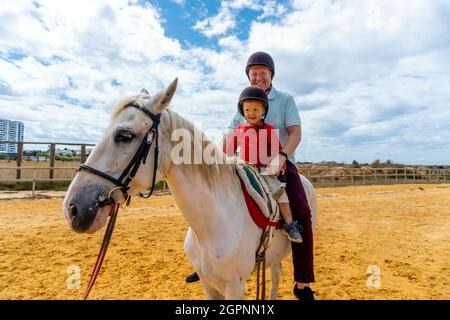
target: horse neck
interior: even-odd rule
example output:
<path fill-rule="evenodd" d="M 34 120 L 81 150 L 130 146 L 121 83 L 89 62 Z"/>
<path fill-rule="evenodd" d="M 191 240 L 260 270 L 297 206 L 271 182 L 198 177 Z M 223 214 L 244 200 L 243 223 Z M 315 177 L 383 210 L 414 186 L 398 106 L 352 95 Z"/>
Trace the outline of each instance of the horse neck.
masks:
<path fill-rule="evenodd" d="M 206 180 L 200 175 L 194 175 L 184 166 L 178 166 L 174 165 L 166 176 L 166 179 L 177 204 L 189 225 L 195 232 L 200 239 L 216 235 L 217 237 L 217 230 L 225 225 L 233 216 L 245 211 L 245 208 L 241 208 L 242 204 L 239 200 L 239 195 L 240 187 L 236 177 L 229 177 L 228 181 L 222 176 L 222 184 L 220 188 L 218 186 L 212 190 Z"/>
<path fill-rule="evenodd" d="M 170 154 L 168 146 L 174 147 L 167 132 L 171 132 L 175 129 L 172 122 L 172 130 L 165 131 L 166 133 L 162 138 L 162 144 L 166 146 L 165 155 L 161 160 L 161 164 L 165 169 L 163 173 L 166 180 L 178 206 L 191 227 L 196 233 L 199 238 L 206 237 L 212 232 L 217 233 L 217 228 L 222 226 L 229 220 L 231 215 L 236 215 L 240 212 L 245 212 L 241 206 L 246 204 L 238 200 L 242 198 L 240 191 L 240 186 L 239 181 L 232 164 L 208 164 L 203 161 L 199 164 L 174 164 L 168 155 Z M 205 148 L 204 141 L 200 142 L 196 141 L 192 147 L 197 150 Z M 177 117 L 176 121 L 180 122 L 180 116 L 172 112 L 171 117 Z M 186 125 L 190 125 L 186 120 L 182 119 L 182 123 Z M 207 145 L 213 142 L 206 142 Z"/>

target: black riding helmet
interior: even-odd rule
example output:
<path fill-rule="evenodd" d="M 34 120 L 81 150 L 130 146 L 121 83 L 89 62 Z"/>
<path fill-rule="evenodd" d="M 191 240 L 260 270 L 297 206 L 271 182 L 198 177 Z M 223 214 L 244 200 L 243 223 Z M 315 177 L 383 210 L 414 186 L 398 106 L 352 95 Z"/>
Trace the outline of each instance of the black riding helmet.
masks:
<path fill-rule="evenodd" d="M 246 88 L 240 93 L 238 104 L 238 109 L 241 115 L 245 118 L 243 110 L 243 102 L 247 100 L 257 100 L 262 102 L 265 109 L 264 118 L 266 117 L 268 112 L 269 108 L 268 96 L 264 90 L 256 86 L 251 86 Z"/>
<path fill-rule="evenodd" d="M 246 66 L 246 72 L 248 79 L 249 77 L 249 69 L 251 66 L 258 65 L 263 65 L 269 67 L 271 70 L 271 79 L 273 79 L 275 74 L 275 67 L 274 62 L 272 58 L 268 53 L 264 52 L 254 52 L 248 59 Z"/>

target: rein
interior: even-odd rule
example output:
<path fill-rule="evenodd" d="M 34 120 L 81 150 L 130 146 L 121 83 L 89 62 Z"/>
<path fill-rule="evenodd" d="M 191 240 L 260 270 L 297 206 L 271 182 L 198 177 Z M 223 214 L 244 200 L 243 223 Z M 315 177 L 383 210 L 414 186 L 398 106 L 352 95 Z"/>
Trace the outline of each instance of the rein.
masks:
<path fill-rule="evenodd" d="M 112 192 L 117 189 L 120 189 L 125 199 L 127 207 L 130 203 L 131 197 L 128 192 L 130 183 L 135 176 L 141 164 L 145 164 L 148 153 L 155 140 L 155 147 L 152 182 L 150 192 L 146 195 L 139 193 L 140 197 L 149 198 L 152 194 L 154 189 L 156 176 L 158 155 L 159 151 L 158 138 L 158 126 L 160 122 L 160 113 L 155 115 L 146 109 L 135 104 L 130 104 L 124 107 L 135 107 L 142 111 L 153 120 L 153 124 L 149 131 L 147 132 L 138 149 L 130 162 L 118 179 L 115 178 L 103 172 L 82 163 L 77 171 L 85 170 L 90 173 L 105 179 L 111 182 L 116 186 L 109 191 L 107 198 L 98 202 L 98 206 L 101 207 L 108 205 L 112 205 L 109 214 L 110 218 L 106 229 L 100 250 L 86 290 L 83 296 L 83 300 L 86 300 L 95 282 L 103 262 L 112 235 L 119 209 L 120 204 L 115 202 L 112 196 Z"/>
<path fill-rule="evenodd" d="M 107 226 L 102 244 L 95 264 L 87 287 L 85 292 L 83 296 L 83 300 L 86 300 L 95 282 L 103 262 L 112 235 L 116 220 L 119 209 L 119 204 L 117 203 L 112 205 L 109 215 L 110 215 L 110 219 Z"/>

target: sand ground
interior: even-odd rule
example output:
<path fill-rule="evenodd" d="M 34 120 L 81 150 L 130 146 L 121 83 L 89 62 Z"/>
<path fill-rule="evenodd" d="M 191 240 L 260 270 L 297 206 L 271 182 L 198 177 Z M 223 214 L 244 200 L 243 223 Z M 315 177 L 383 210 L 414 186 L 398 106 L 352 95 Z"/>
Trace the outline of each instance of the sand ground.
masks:
<path fill-rule="evenodd" d="M 315 259 L 316 281 L 312 288 L 320 293 L 317 299 L 450 299 L 450 185 L 401 185 L 325 188 L 318 189 L 318 225 L 315 236 Z M 77 234 L 69 230 L 61 213 L 62 199 L 15 199 L 0 201 L 0 299 L 80 299 L 86 286 L 102 240 L 103 232 L 92 235 Z M 169 194 L 144 200 L 136 199 L 131 206 L 120 211 L 114 234 L 102 270 L 91 294 L 90 299 L 205 299 L 200 283 L 186 284 L 183 278 L 193 270 L 183 251 L 183 242 L 188 226 Z M 292 299 L 292 261 L 289 257 L 283 263 L 283 276 L 278 299 Z M 255 299 L 255 276 L 251 275 L 246 290 L 246 299 Z M 370 270 L 380 270 L 380 283 L 372 282 L 374 275 L 366 272 Z M 74 270 L 80 267 L 81 288 L 72 288 L 77 282 Z M 368 284 L 375 284 L 375 288 L 369 288 Z"/>

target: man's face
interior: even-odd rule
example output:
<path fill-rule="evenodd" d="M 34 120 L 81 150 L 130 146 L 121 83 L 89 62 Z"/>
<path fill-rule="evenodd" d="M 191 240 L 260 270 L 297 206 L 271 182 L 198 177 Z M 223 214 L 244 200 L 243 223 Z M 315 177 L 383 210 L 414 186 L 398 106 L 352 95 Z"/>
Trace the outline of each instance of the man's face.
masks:
<path fill-rule="evenodd" d="M 257 65 L 255 66 L 251 66 L 249 69 L 249 76 L 250 84 L 253 86 L 257 86 L 266 91 L 270 88 L 271 84 L 271 71 L 269 67 Z"/>

